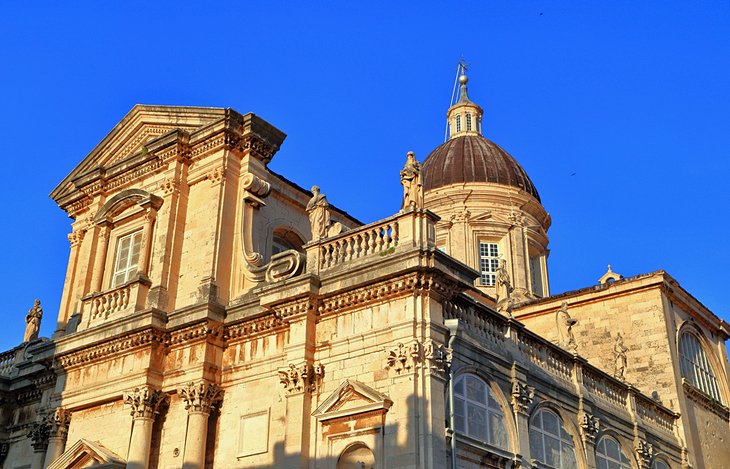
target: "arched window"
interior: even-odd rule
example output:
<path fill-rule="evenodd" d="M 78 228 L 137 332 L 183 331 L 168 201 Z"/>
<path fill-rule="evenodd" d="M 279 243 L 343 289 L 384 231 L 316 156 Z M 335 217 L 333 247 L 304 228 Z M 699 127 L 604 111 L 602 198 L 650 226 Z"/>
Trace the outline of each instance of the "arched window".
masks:
<path fill-rule="evenodd" d="M 597 469 L 632 469 L 632 467 L 629 459 L 623 451 L 618 441 L 611 437 L 607 436 L 601 439 L 596 447 L 596 459 Z"/>
<path fill-rule="evenodd" d="M 454 396 L 455 430 L 471 437 L 502 449 L 508 449 L 508 440 L 504 414 L 488 385 L 475 375 L 465 374 L 456 378 L 454 386 Z"/>
<path fill-rule="evenodd" d="M 669 465 L 665 462 L 661 460 L 655 460 L 652 466 L 652 469 L 670 469 Z"/>
<path fill-rule="evenodd" d="M 682 375 L 691 385 L 705 393 L 716 400 L 721 401 L 718 383 L 707 356 L 697 336 L 689 332 L 683 332 L 680 337 L 679 346 L 681 371 Z"/>
<path fill-rule="evenodd" d="M 466 116 L 466 123 L 467 131 L 471 131 L 472 129 L 472 117 L 471 113 L 467 113 Z"/>
<path fill-rule="evenodd" d="M 461 116 L 459 113 L 456 117 L 456 131 L 459 132 L 461 131 Z"/>
<path fill-rule="evenodd" d="M 298 235 L 289 229 L 281 227 L 276 229 L 273 232 L 272 241 L 271 256 L 291 249 L 303 252 L 303 245 L 304 243 Z"/>
<path fill-rule="evenodd" d="M 559 416 L 550 410 L 542 409 L 536 413 L 532 420 L 529 431 L 531 456 L 549 467 L 565 469 L 577 469 L 577 463 L 575 450 L 572 439 L 565 429 Z"/>

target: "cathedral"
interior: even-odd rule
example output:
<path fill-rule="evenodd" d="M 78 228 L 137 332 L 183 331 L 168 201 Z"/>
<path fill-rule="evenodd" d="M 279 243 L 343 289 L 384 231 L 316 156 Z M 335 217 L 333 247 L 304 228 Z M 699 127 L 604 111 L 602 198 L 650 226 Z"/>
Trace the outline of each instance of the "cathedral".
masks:
<path fill-rule="evenodd" d="M 663 270 L 625 278 L 611 269 L 586 288 L 552 295 L 548 271 L 550 217 L 532 180 L 514 157 L 482 135 L 482 108 L 470 99 L 462 70 L 456 96 L 446 114 L 449 137 L 420 163 L 412 152 L 404 156 L 402 208 L 390 217 L 365 224 L 331 204 L 319 186 L 306 189 L 268 168 L 287 135 L 258 116 L 221 108 L 136 105 L 50 194 L 71 219 L 69 260 L 53 337 L 38 337 L 39 322 L 51 320 L 38 300 L 27 314 L 24 342 L 0 354 L 0 466 L 9 469 L 389 468 L 718 469 L 730 467 L 730 392 L 727 350 L 729 326 Z"/>

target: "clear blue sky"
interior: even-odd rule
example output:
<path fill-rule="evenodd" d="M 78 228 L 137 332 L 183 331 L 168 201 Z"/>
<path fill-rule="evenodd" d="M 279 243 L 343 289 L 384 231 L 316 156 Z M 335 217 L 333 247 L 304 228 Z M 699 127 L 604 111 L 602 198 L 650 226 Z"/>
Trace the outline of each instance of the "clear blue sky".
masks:
<path fill-rule="evenodd" d="M 47 195 L 136 103 L 232 107 L 241 112 L 256 112 L 289 135 L 270 167 L 303 186 L 319 185 L 330 201 L 368 223 L 398 210 L 401 196 L 398 174 L 409 149 L 422 160 L 443 141 L 445 112 L 448 105 L 457 61 L 463 55 L 470 64 L 470 96 L 485 109 L 484 134 L 515 156 L 532 177 L 553 220 L 549 266 L 553 294 L 594 284 L 609 263 L 625 277 L 664 268 L 716 314 L 728 320 L 727 269 L 730 264 L 729 222 L 730 1 L 661 1 L 583 2 L 529 1 L 393 2 L 235 2 L 225 3 L 95 2 L 1 3 L 0 8 L 0 123 L 5 136 L 2 150 L 5 177 L 0 189 L 6 212 L 0 243 L 4 247 L 0 272 L 4 326 L 0 332 L 0 350 L 21 342 L 25 315 L 37 296 L 46 310 L 41 335 L 50 335 L 54 329 L 69 250 L 70 221 Z"/>

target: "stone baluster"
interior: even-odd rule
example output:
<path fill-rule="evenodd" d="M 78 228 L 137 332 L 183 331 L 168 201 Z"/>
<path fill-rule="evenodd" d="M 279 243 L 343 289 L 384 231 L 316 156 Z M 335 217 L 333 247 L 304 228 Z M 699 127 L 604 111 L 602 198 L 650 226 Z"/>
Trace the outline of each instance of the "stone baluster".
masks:
<path fill-rule="evenodd" d="M 60 456 L 62 455 L 65 448 L 71 416 L 71 413 L 64 409 L 59 407 L 46 415 L 44 420 L 47 425 L 49 430 L 48 447 L 45 457 L 45 462 L 44 467 L 48 466 Z"/>
<path fill-rule="evenodd" d="M 92 292 L 98 292 L 102 291 L 104 268 L 106 260 L 108 244 L 111 230 L 111 224 L 108 222 L 104 222 L 97 225 L 98 232 L 97 245 L 93 273 Z"/>
<path fill-rule="evenodd" d="M 217 385 L 202 381 L 196 383 L 191 382 L 179 390 L 178 393 L 185 403 L 185 407 L 188 412 L 188 422 L 183 461 L 183 469 L 203 469 L 205 465 L 207 432 L 208 428 L 208 420 L 211 410 L 217 406 L 222 399 L 223 392 Z"/>
<path fill-rule="evenodd" d="M 151 445 L 152 433 L 155 417 L 158 413 L 160 407 L 168 398 L 167 394 L 163 393 L 148 386 L 136 388 L 131 392 L 124 395 L 124 403 L 131 408 L 131 415 L 133 419 L 133 424 L 129 447 L 127 469 L 143 469 L 148 468 Z"/>

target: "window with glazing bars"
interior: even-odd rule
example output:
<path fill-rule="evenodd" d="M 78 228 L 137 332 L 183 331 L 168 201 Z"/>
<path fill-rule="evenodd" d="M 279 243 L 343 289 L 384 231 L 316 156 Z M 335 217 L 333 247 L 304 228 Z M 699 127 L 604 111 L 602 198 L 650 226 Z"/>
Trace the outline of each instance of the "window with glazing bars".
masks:
<path fill-rule="evenodd" d="M 456 118 L 456 131 L 459 132 L 461 131 L 461 115 L 457 115 Z"/>
<path fill-rule="evenodd" d="M 111 287 L 113 288 L 126 282 L 132 279 L 137 272 L 142 236 L 142 230 L 137 231 L 119 238 L 117 244 L 117 249 Z"/>
<path fill-rule="evenodd" d="M 479 256 L 481 277 L 480 278 L 480 284 L 484 286 L 494 286 L 496 282 L 496 273 L 499 267 L 499 252 L 498 245 L 495 243 L 480 242 L 479 247 Z"/>
<path fill-rule="evenodd" d="M 681 369 L 682 375 L 691 385 L 705 393 L 716 400 L 721 401 L 718 383 L 707 356 L 698 338 L 693 334 L 685 332 L 681 335 L 679 344 L 681 363 Z"/>
<path fill-rule="evenodd" d="M 472 117 L 470 113 L 467 113 L 466 116 L 466 123 L 467 131 L 471 131 L 472 129 Z"/>

